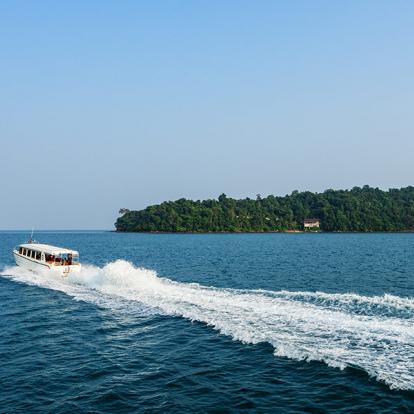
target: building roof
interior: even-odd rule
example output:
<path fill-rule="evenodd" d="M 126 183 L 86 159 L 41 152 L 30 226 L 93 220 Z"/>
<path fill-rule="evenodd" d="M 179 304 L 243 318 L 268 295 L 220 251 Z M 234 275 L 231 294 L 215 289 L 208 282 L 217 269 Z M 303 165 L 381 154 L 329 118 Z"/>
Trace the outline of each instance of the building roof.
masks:
<path fill-rule="evenodd" d="M 307 218 L 303 220 L 305 221 L 303 222 L 314 222 L 318 221 L 319 223 L 320 219 L 316 218 Z"/>
<path fill-rule="evenodd" d="M 53 255 L 66 254 L 79 255 L 78 251 L 73 250 L 54 246 L 45 244 L 35 243 L 25 243 L 18 246 L 21 247 L 42 252 Z"/>

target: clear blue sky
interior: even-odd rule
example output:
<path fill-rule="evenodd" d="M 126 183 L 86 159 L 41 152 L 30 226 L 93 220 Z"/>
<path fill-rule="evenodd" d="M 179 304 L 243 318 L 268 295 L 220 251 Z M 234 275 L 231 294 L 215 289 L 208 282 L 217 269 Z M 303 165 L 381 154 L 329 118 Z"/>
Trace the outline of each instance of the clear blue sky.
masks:
<path fill-rule="evenodd" d="M 76 229 L 112 228 L 119 208 L 141 209 L 150 204 L 183 197 L 197 199 L 216 197 L 223 192 L 232 197 L 290 193 L 293 189 L 317 191 L 368 184 L 384 188 L 414 185 L 414 1 L 32 1 L 4 1 L 0 1 L 0 189 L 0 229 L 55 228 Z"/>

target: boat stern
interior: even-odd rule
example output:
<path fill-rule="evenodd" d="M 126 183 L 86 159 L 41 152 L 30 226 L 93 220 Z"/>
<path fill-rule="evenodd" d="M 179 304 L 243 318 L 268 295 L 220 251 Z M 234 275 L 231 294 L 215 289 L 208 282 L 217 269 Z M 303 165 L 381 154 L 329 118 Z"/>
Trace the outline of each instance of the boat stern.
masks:
<path fill-rule="evenodd" d="M 60 269 L 56 269 L 59 267 L 55 265 L 54 269 L 60 270 L 58 271 L 61 272 L 64 277 L 70 276 L 71 274 L 78 273 L 81 271 L 81 264 L 78 264 L 74 265 L 66 265 L 60 266 L 59 265 Z"/>

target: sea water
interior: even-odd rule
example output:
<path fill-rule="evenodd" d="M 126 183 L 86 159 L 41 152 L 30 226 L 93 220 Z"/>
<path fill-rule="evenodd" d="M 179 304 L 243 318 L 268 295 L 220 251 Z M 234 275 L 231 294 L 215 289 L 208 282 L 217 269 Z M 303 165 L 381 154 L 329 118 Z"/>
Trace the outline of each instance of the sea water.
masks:
<path fill-rule="evenodd" d="M 42 272 L 34 273 L 14 266 L 11 252 L 13 246 L 25 240 L 26 234 L 21 232 L 2 232 L 0 259 L 0 412 L 146 412 L 220 412 L 257 411 L 304 412 L 414 412 L 414 234 L 210 234 L 206 235 L 124 234 L 109 232 L 45 232 L 37 234 L 39 241 L 80 250 L 83 270 L 66 278 Z"/>

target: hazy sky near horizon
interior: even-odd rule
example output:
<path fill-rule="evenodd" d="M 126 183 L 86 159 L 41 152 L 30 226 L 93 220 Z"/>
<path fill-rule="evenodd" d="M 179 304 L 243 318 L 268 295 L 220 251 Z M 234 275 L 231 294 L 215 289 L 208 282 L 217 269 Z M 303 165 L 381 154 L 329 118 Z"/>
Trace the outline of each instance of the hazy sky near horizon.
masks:
<path fill-rule="evenodd" d="M 255 197 L 256 193 L 282 195 L 295 190 L 321 191 L 327 188 L 347 188 L 367 184 L 384 188 L 414 185 L 414 2 L 410 1 L 157 1 L 5 1 L 0 2 L 0 183 L 2 194 L 0 205 L 0 229 L 111 229 L 120 208 L 140 209 L 150 204 L 183 197 L 196 199 L 215 198 L 223 192 L 232 197 Z"/>

